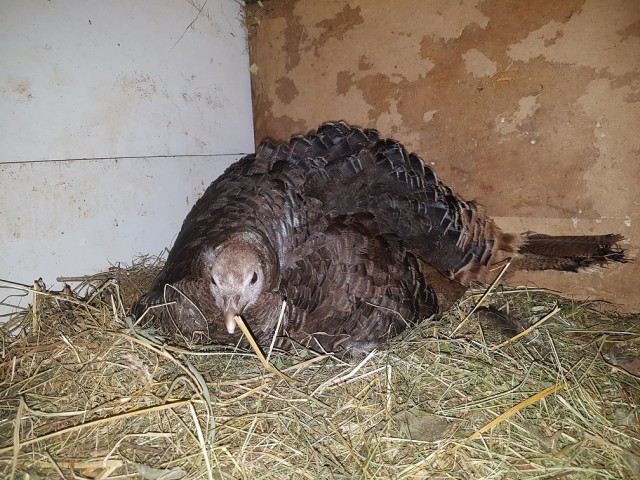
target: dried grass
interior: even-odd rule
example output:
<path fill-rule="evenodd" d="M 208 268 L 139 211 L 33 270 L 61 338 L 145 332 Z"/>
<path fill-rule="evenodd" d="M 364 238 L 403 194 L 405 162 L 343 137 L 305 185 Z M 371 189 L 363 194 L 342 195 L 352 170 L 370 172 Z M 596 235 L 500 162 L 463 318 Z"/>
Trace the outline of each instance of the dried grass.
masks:
<path fill-rule="evenodd" d="M 153 480 L 190 479 L 518 478 L 525 479 L 591 478 L 606 479 L 636 478 L 640 467 L 640 428 L 637 404 L 640 398 L 640 324 L 637 317 L 616 315 L 599 304 L 571 302 L 538 290 L 496 288 L 489 299 L 493 305 L 532 324 L 555 311 L 525 337 L 507 342 L 500 329 L 474 315 L 457 328 L 483 293 L 472 292 L 443 318 L 426 322 L 393 341 L 388 349 L 355 361 L 303 351 L 293 354 L 272 351 L 268 362 L 279 371 L 266 370 L 254 354 L 228 347 L 165 346 L 157 337 L 127 326 L 126 308 L 149 284 L 160 266 L 156 259 L 145 259 L 131 267 L 115 268 L 101 276 L 84 279 L 81 298 L 35 292 L 34 304 L 2 327 L 3 344 L 0 374 L 0 477 L 70 479 L 140 478 Z"/>

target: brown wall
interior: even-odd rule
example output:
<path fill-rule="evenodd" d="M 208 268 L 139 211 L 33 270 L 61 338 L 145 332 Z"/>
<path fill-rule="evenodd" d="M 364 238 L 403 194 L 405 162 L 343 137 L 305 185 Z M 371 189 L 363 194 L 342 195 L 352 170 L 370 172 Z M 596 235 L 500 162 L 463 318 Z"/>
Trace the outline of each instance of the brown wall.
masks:
<path fill-rule="evenodd" d="M 461 197 L 481 202 L 504 230 L 557 234 L 622 233 L 629 239 L 625 247 L 636 257 L 640 240 L 640 4 L 637 0 L 512 0 L 363 0 L 357 1 L 263 0 L 262 6 L 256 4 L 248 9 L 256 138 L 288 139 L 292 134 L 307 132 L 326 120 L 343 120 L 378 130 L 403 142 L 408 149 L 417 152 Z M 577 298 L 599 298 L 622 304 L 626 309 L 640 311 L 640 263 L 620 265 L 586 275 L 551 272 L 521 272 L 510 282 L 557 289 Z"/>

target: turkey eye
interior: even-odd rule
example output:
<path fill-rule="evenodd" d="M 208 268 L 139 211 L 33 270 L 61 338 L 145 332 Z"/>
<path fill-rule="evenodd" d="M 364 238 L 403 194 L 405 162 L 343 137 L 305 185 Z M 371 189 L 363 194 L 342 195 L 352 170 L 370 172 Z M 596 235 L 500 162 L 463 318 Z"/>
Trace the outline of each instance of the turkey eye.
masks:
<path fill-rule="evenodd" d="M 211 276 L 211 282 L 213 286 L 217 286 L 217 284 L 213 276 Z"/>
<path fill-rule="evenodd" d="M 258 278 L 258 276 L 256 272 L 254 272 L 250 282 L 252 285 L 256 283 Z"/>

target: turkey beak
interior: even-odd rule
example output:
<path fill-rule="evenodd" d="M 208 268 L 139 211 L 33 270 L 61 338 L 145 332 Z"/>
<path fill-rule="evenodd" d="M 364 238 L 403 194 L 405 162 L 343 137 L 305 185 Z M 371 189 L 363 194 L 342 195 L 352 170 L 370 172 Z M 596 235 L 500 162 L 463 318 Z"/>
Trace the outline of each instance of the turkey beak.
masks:
<path fill-rule="evenodd" d="M 229 334 L 234 334 L 237 324 L 235 319 L 236 315 L 239 315 L 242 309 L 239 307 L 240 299 L 239 295 L 231 295 L 223 297 L 223 303 L 221 307 L 224 317 L 226 327 Z"/>
<path fill-rule="evenodd" d="M 225 322 L 227 330 L 229 334 L 234 334 L 237 323 L 235 319 L 237 313 L 234 309 L 230 309 L 225 312 Z"/>

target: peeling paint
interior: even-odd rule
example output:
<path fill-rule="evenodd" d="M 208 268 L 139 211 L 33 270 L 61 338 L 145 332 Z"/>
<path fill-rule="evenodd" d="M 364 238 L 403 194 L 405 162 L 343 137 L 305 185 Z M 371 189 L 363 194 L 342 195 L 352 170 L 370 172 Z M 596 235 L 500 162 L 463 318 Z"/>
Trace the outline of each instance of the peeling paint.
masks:
<path fill-rule="evenodd" d="M 484 54 L 476 49 L 470 49 L 462 55 L 462 56 L 467 72 L 477 77 L 490 77 L 496 74 L 497 70 L 497 64 Z"/>
<path fill-rule="evenodd" d="M 285 105 L 291 103 L 292 100 L 298 95 L 298 91 L 293 80 L 287 77 L 282 77 L 276 81 L 277 87 L 275 92 L 278 97 Z"/>
<path fill-rule="evenodd" d="M 336 93 L 340 95 L 345 95 L 350 89 L 353 85 L 353 74 L 348 71 L 344 70 L 337 73 L 336 84 Z"/>
<path fill-rule="evenodd" d="M 496 128 L 500 134 L 505 135 L 516 132 L 522 127 L 525 120 L 535 115 L 541 105 L 538 102 L 538 95 L 534 95 L 521 98 L 518 102 L 518 108 L 513 114 L 500 114 L 496 120 Z"/>
<path fill-rule="evenodd" d="M 335 14 L 332 18 L 323 20 L 314 25 L 323 32 L 317 37 L 317 44 L 322 45 L 326 42 L 328 38 L 335 38 L 339 40 L 342 40 L 347 32 L 356 26 L 365 23 L 361 15 L 361 9 L 359 6 L 352 8 L 348 5 L 344 5 L 343 9 Z"/>
<path fill-rule="evenodd" d="M 605 2 L 598 0 L 587 0 L 580 12 L 574 15 L 564 24 L 554 21 L 549 22 L 541 28 L 531 33 L 527 39 L 509 47 L 508 54 L 513 60 L 528 61 L 539 55 L 550 61 L 591 67 L 598 70 L 606 70 L 612 74 L 617 75 L 633 72 L 640 72 L 640 36 L 623 33 L 631 26 L 640 21 L 640 10 L 636 1 L 622 0 L 609 0 Z"/>
<path fill-rule="evenodd" d="M 425 112 L 423 116 L 423 120 L 426 124 L 426 122 L 430 122 L 434 117 L 437 112 L 437 110 L 430 110 L 426 112 Z"/>
<path fill-rule="evenodd" d="M 599 206 L 599 212 L 603 215 L 614 217 L 624 212 L 637 211 L 636 203 L 640 201 L 640 192 L 637 187 L 637 180 L 640 176 L 640 163 L 636 161 L 624 162 L 624 158 L 635 159 L 640 151 L 640 137 L 638 133 L 640 126 L 640 102 L 630 103 L 625 100 L 631 94 L 640 94 L 640 83 L 617 87 L 613 87 L 611 81 L 606 79 L 598 79 L 589 82 L 583 95 L 577 100 L 577 104 L 592 120 L 592 140 L 599 153 L 596 162 L 584 175 L 589 193 L 592 197 L 603 199 Z"/>

